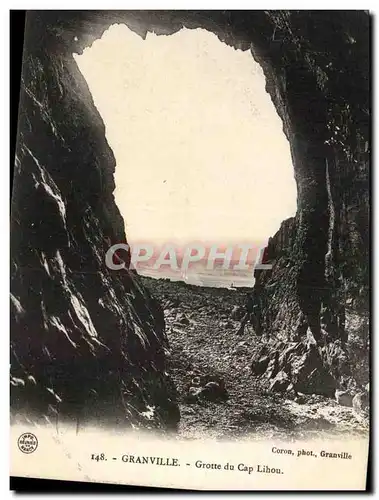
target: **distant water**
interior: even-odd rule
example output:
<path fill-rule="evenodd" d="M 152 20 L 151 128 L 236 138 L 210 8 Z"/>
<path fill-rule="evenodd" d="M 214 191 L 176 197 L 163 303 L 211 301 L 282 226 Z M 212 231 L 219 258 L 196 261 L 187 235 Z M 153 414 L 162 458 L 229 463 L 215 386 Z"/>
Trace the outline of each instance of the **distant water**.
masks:
<path fill-rule="evenodd" d="M 137 270 L 140 275 L 159 279 L 160 278 L 167 278 L 173 281 L 183 281 L 189 284 L 207 287 L 238 288 L 239 287 L 252 287 L 254 283 L 253 269 L 243 270 L 222 269 L 222 267 L 218 267 L 212 270 L 209 270 L 203 267 L 199 267 L 189 268 L 184 274 L 180 271 L 175 271 L 167 267 L 165 268 L 157 270 L 150 267 L 140 267 Z"/>

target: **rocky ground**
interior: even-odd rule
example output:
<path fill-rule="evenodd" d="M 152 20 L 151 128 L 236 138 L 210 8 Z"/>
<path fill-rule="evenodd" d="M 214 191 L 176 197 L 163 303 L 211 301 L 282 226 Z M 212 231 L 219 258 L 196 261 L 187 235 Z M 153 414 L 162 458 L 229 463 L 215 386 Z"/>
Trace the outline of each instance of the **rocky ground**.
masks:
<path fill-rule="evenodd" d="M 232 318 L 236 310 L 244 303 L 247 291 L 197 287 L 181 283 L 142 277 L 143 282 L 161 303 L 165 314 L 166 328 L 171 350 L 170 370 L 177 388 L 181 415 L 179 430 L 181 437 L 191 439 L 205 437 L 217 439 L 268 438 L 288 440 L 317 436 L 321 430 L 335 435 L 342 433 L 359 435 L 368 432 L 368 415 L 350 406 L 343 406 L 334 399 L 318 395 L 307 395 L 301 394 L 294 398 L 287 392 L 276 392 L 270 389 L 261 377 L 251 375 L 252 352 L 260 340 L 255 335 L 250 325 L 246 327 L 243 335 L 237 334 L 241 321 Z"/>

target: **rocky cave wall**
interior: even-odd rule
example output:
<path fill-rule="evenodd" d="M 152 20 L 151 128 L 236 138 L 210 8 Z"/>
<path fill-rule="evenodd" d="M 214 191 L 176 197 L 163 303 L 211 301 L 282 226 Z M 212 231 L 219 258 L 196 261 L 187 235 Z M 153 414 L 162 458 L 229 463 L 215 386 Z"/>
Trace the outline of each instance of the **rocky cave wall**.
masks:
<path fill-rule="evenodd" d="M 294 220 L 286 221 L 270 243 L 270 256 L 274 263 L 273 273 L 257 272 L 258 286 L 278 282 L 277 272 L 282 273 L 287 268 L 286 277 L 293 276 L 283 284 L 284 290 L 292 280 L 300 311 L 316 339 L 320 336 L 321 326 L 333 339 L 345 337 L 343 304 L 349 300 L 359 308 L 368 309 L 369 219 L 369 54 L 370 18 L 366 12 L 309 12 L 287 14 L 279 13 L 271 14 L 276 29 L 271 42 L 286 45 L 276 57 L 280 62 L 267 63 L 267 51 L 255 50 L 255 55 L 265 70 L 268 90 L 283 121 L 284 129 L 290 143 L 298 190 L 298 210 Z M 299 329 L 287 316 L 286 326 L 289 334 L 301 333 L 303 326 Z M 282 298 L 295 296 L 286 290 Z M 294 311 L 293 306 L 286 309 Z"/>
<path fill-rule="evenodd" d="M 278 232 L 269 242 L 268 255 L 273 264 L 272 271 L 256 271 L 256 288 L 260 297 L 258 314 L 262 331 L 271 342 L 269 378 L 286 379 L 287 386 L 293 386 L 300 391 L 334 395 L 336 388 L 358 391 L 369 381 L 369 342 L 363 340 L 368 338 L 369 290 L 369 98 L 369 57 L 370 19 L 367 13 L 359 12 L 307 13 L 274 13 L 272 17 L 275 27 L 271 43 L 285 44 L 286 50 L 277 53 L 278 62 L 270 63 L 265 50 L 254 50 L 254 54 L 265 70 L 268 90 L 283 121 L 284 129 L 290 143 L 298 190 L 298 209 L 295 217 L 284 222 Z M 253 355 L 252 372 L 267 355 L 268 349 L 263 346 Z"/>
<path fill-rule="evenodd" d="M 114 159 L 104 136 L 104 126 L 93 104 L 89 91 L 71 55 L 83 51 L 113 23 L 124 23 L 144 38 L 149 30 L 166 36 L 183 28 L 206 28 L 237 49 L 250 50 L 265 71 L 267 86 L 290 142 L 298 193 L 298 210 L 295 218 L 286 221 L 269 243 L 269 255 L 274 264 L 273 271 L 256 274 L 256 288 L 260 294 L 260 320 L 264 334 L 297 342 L 298 356 L 304 356 L 305 340 L 310 331 L 315 339 L 329 342 L 327 351 L 315 355 L 323 359 L 338 350 L 337 365 L 328 367 L 332 387 L 344 369 L 345 302 L 367 311 L 368 301 L 368 254 L 369 70 L 369 16 L 366 12 L 248 11 L 75 11 L 30 12 L 28 47 L 25 58 L 12 219 L 12 249 L 13 257 L 12 288 L 14 309 L 12 343 L 13 405 L 17 407 L 18 395 L 28 390 L 30 405 L 42 404 L 43 410 L 75 412 L 82 400 L 87 413 L 110 402 L 124 418 L 143 420 L 147 406 L 156 408 L 151 425 L 165 425 L 178 419 L 172 388 L 165 371 L 165 340 L 162 313 L 132 273 L 109 273 L 103 264 L 106 236 L 119 242 L 125 239 L 123 224 L 112 196 Z M 71 380 L 64 380 L 60 374 L 69 367 Z M 275 351 L 285 350 L 284 344 Z"/>
<path fill-rule="evenodd" d="M 113 198 L 115 159 L 106 141 L 104 124 L 94 105 L 87 85 L 76 65 L 70 50 L 51 35 L 39 15 L 32 14 L 28 17 L 23 67 L 12 209 L 11 266 L 11 407 L 13 421 L 31 420 L 95 425 L 175 429 L 179 416 L 174 387 L 166 370 L 167 344 L 162 311 L 132 271 L 110 271 L 105 265 L 104 257 L 110 242 L 126 242 L 124 224 Z"/>

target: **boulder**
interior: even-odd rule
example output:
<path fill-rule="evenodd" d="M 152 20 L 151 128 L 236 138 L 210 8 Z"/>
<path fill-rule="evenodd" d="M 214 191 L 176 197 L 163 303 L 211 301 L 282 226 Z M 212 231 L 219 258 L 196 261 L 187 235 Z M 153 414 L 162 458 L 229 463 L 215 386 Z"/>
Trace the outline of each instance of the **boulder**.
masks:
<path fill-rule="evenodd" d="M 335 398 L 338 404 L 342 406 L 352 407 L 353 405 L 353 398 L 352 394 L 347 391 L 337 390 L 335 392 Z"/>
<path fill-rule="evenodd" d="M 306 344 L 302 343 L 299 347 L 298 352 L 299 355 L 294 358 L 291 364 L 292 372 L 292 379 L 296 390 L 308 394 L 318 394 L 333 397 L 337 384 L 335 378 L 331 375 L 329 367 L 325 363 L 320 349 L 315 344 L 311 343 Z"/>
<path fill-rule="evenodd" d="M 355 395 L 352 400 L 352 405 L 355 412 L 360 413 L 364 413 L 368 410 L 369 404 L 369 398 L 366 392 L 360 392 Z"/>
<path fill-rule="evenodd" d="M 345 355 L 339 346 L 318 347 L 311 337 L 301 342 L 293 342 L 289 343 L 279 342 L 275 344 L 275 349 L 271 348 L 271 352 L 266 346 L 257 350 L 253 358 L 251 365 L 251 373 L 255 376 L 263 376 L 268 380 L 274 380 L 280 372 L 286 373 L 289 379 L 293 384 L 294 393 L 301 392 L 305 394 L 317 394 L 329 397 L 334 397 L 335 390 L 337 387 L 337 377 L 333 374 L 344 373 Z"/>
<path fill-rule="evenodd" d="M 205 399 L 212 400 L 225 399 L 229 396 L 228 395 L 223 382 L 209 381 L 211 382 L 207 382 L 202 391 L 202 395 Z"/>

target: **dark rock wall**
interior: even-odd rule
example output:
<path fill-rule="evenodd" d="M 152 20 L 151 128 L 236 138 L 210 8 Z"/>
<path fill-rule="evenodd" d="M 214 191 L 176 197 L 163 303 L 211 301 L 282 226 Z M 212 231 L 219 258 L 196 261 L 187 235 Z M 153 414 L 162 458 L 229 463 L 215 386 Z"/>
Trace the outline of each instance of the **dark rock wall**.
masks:
<path fill-rule="evenodd" d="M 317 12 L 285 13 L 281 12 L 268 15 L 275 28 L 271 40 L 271 57 L 265 48 L 253 49 L 253 53 L 264 69 L 267 80 L 267 88 L 283 121 L 285 132 L 290 142 L 298 193 L 298 209 L 295 218 L 284 222 L 276 235 L 270 240 L 268 253 L 273 266 L 272 271 L 257 271 L 255 287 L 260 296 L 259 319 L 267 341 L 266 352 L 257 351 L 253 356 L 252 368 L 268 355 L 276 371 L 287 375 L 287 386 L 306 393 L 316 393 L 332 396 L 338 387 L 355 391 L 368 381 L 368 369 L 363 377 L 360 366 L 369 366 L 368 344 L 363 346 L 367 331 L 357 340 L 355 323 L 349 319 L 357 313 L 367 318 L 369 310 L 369 98 L 369 77 L 370 17 L 365 12 Z M 277 376 L 267 370 L 264 375 L 268 379 Z M 369 319 L 362 319 L 367 329 Z"/>
<path fill-rule="evenodd" d="M 272 285 L 277 294 L 290 300 L 296 298 L 297 307 L 284 307 L 269 294 L 266 309 L 276 309 L 276 317 L 286 308 L 285 321 L 280 321 L 280 328 L 289 334 L 298 333 L 299 315 L 304 317 L 317 341 L 322 327 L 331 339 L 345 338 L 344 317 L 344 305 L 348 297 L 368 310 L 369 216 L 369 56 L 370 18 L 365 12 L 299 13 L 282 13 L 271 14 L 271 20 L 275 27 L 271 42 L 277 47 L 273 50 L 275 62 L 267 62 L 267 50 L 255 50 L 255 56 L 265 69 L 267 86 L 284 124 L 284 130 L 290 142 L 298 190 L 298 210 L 288 239 L 288 229 L 285 223 L 270 245 L 274 266 L 273 272 L 257 272 L 257 286 L 267 289 L 267 285 Z"/>
<path fill-rule="evenodd" d="M 31 15 L 28 20 L 24 58 L 12 209 L 11 338 L 11 402 L 13 418 L 25 414 L 31 418 L 77 419 L 79 423 L 93 421 L 100 425 L 131 425 L 156 428 L 175 428 L 179 416 L 173 387 L 166 371 L 166 357 L 167 345 L 162 311 L 140 282 L 137 275 L 127 271 L 109 271 L 105 265 L 104 257 L 110 242 L 125 242 L 124 224 L 113 198 L 115 159 L 105 139 L 104 125 L 94 105 L 88 88 L 69 50 L 48 32 L 38 16 Z"/>

